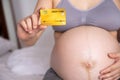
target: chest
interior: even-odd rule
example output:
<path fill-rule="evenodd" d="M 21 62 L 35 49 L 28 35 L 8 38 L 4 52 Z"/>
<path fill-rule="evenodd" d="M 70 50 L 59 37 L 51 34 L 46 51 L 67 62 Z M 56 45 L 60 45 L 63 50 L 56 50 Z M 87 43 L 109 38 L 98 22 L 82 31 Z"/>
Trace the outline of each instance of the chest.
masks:
<path fill-rule="evenodd" d="M 120 26 L 120 11 L 114 0 L 96 0 L 96 2 L 94 2 L 89 0 L 87 1 L 89 2 L 85 3 L 86 0 L 80 3 L 78 0 L 78 3 L 74 2 L 71 1 L 73 0 L 61 0 L 57 6 L 56 8 L 65 8 L 67 13 L 67 25 L 63 26 L 65 27 L 53 28 L 56 30 L 64 31 L 72 28 L 78 26 L 84 26 L 82 25 L 91 26 L 95 26 L 103 28 L 107 30 L 117 30 Z M 79 0 L 81 1 L 83 0 Z M 82 3 L 84 4 L 81 4 Z M 75 5 L 77 6 L 74 6 Z"/>
<path fill-rule="evenodd" d="M 92 8 L 100 3 L 101 3 L 102 0 L 94 0 L 96 1 L 88 0 L 68 0 L 69 3 L 77 9 L 80 10 L 86 11 L 90 9 L 91 8 Z"/>
<path fill-rule="evenodd" d="M 91 0 L 67 0 L 69 1 L 71 5 L 80 10 L 84 10 L 84 11 L 94 7 L 103 1 L 104 0 L 93 0 L 95 1 Z M 120 0 L 113 0 L 113 1 L 118 9 L 120 9 Z M 62 0 L 53 0 L 54 7 L 53 5 L 54 9 Z"/>

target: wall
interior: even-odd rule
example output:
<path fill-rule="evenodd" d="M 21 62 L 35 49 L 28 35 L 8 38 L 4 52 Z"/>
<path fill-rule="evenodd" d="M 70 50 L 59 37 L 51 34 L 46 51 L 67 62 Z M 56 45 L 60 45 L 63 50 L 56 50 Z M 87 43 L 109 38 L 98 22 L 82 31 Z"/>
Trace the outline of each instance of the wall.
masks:
<path fill-rule="evenodd" d="M 33 13 L 35 6 L 37 2 L 37 0 L 11 0 L 14 12 L 15 15 L 16 25 L 18 21 L 27 16 Z M 34 46 L 38 46 L 42 49 L 51 51 L 52 48 L 54 44 L 53 31 L 51 27 L 48 27 L 41 37 L 38 41 L 36 45 Z"/>
<path fill-rule="evenodd" d="M 15 18 L 17 22 L 21 19 L 31 14 L 32 14 L 32 13 L 34 10 L 35 6 L 37 2 L 37 0 L 11 0 L 11 1 L 15 15 Z"/>
<path fill-rule="evenodd" d="M 18 47 L 16 35 L 16 31 L 15 28 L 14 21 L 12 13 L 11 4 L 10 6 L 10 1 L 8 0 L 2 0 L 2 4 L 4 12 L 6 22 L 8 34 L 9 38 L 11 42 L 14 42 L 15 48 L 16 50 Z"/>

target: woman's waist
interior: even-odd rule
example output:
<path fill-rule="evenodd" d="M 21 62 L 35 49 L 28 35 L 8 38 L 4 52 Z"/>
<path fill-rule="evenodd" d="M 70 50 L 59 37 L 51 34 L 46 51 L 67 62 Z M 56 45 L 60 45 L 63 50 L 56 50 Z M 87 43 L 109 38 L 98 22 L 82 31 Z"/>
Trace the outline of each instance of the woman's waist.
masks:
<path fill-rule="evenodd" d="M 113 63 L 113 60 L 112 60 L 107 57 L 107 53 L 99 52 L 95 53 L 97 52 L 93 52 L 91 53 L 84 50 L 83 49 L 83 54 L 82 51 L 77 52 L 77 51 L 70 52 L 66 53 L 68 52 L 59 53 L 58 51 L 58 54 L 56 50 L 56 52 L 53 51 L 51 59 L 51 66 L 62 79 L 63 77 L 63 80 L 98 80 L 99 71 L 106 67 L 107 66 Z"/>

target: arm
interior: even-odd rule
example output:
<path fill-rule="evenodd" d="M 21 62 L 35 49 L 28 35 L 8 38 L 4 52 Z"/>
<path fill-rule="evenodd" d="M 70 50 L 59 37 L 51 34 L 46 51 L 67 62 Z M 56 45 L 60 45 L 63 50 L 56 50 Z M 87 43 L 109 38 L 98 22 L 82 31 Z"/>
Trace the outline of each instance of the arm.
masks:
<path fill-rule="evenodd" d="M 46 8 L 52 8 L 52 4 L 53 6 L 52 1 L 53 0 L 38 0 L 36 7 L 33 14 L 21 20 L 17 25 L 17 33 L 19 38 L 24 45 L 29 46 L 34 45 L 43 32 L 44 32 L 45 28 L 47 28 L 47 26 L 45 26 L 41 25 L 39 19 L 40 15 L 39 14 L 39 10 L 43 8 L 43 9 Z"/>

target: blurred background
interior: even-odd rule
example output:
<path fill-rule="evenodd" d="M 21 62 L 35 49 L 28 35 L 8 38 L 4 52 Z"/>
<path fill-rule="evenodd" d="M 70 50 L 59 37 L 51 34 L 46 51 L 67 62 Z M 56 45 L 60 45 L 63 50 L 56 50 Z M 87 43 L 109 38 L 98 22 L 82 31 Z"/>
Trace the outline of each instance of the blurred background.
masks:
<path fill-rule="evenodd" d="M 41 37 L 35 45 L 29 47 L 25 47 L 20 41 L 17 36 L 16 31 L 17 33 L 17 26 L 16 26 L 19 21 L 25 17 L 26 17 L 32 14 L 34 10 L 37 0 L 0 0 L 0 80 L 42 80 L 43 77 L 45 73 L 49 67 L 50 55 L 52 51 L 54 44 L 54 39 L 53 35 L 54 31 L 53 31 L 52 27 L 48 27 L 45 31 Z M 35 76 L 36 74 L 40 76 Z M 21 76 L 22 75 L 24 76 Z M 32 75 L 34 76 L 31 76 Z"/>

